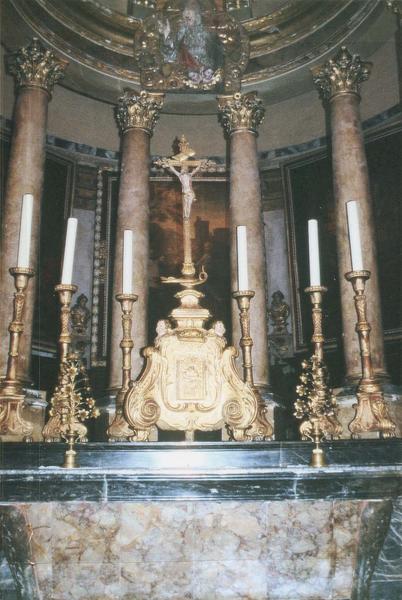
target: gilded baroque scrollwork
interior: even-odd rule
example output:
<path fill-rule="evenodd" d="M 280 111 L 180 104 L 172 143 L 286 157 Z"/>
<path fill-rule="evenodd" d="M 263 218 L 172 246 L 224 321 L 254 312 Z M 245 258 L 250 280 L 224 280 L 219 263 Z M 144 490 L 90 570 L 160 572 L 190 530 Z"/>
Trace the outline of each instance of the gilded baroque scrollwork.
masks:
<path fill-rule="evenodd" d="M 154 347 L 147 348 L 144 353 L 146 360 L 146 369 L 139 381 L 131 383 L 130 388 L 126 396 L 124 410 L 126 418 L 134 433 L 130 439 L 134 441 L 148 441 L 152 428 L 157 426 L 163 429 L 183 430 L 192 434 L 196 430 L 214 430 L 226 427 L 232 440 L 241 441 L 267 437 L 272 434 L 272 430 L 267 434 L 266 423 L 262 424 L 256 421 L 259 414 L 259 403 L 254 390 L 239 378 L 233 361 L 237 351 L 232 347 L 227 347 L 225 340 L 214 328 L 207 330 L 201 327 L 183 327 L 182 323 L 177 327 L 165 326 L 163 333 L 156 338 Z"/>
<path fill-rule="evenodd" d="M 58 80 L 64 76 L 64 71 L 69 62 L 58 59 L 51 50 L 45 48 L 37 38 L 33 38 L 30 44 L 24 47 L 9 57 L 9 68 L 11 73 L 15 76 L 18 87 L 39 87 L 51 94 L 53 87 Z"/>
<path fill-rule="evenodd" d="M 345 46 L 342 46 L 336 56 L 323 65 L 312 70 L 313 80 L 322 98 L 326 101 L 338 93 L 354 93 L 359 94 L 360 84 L 368 79 L 371 71 L 372 63 L 362 61 L 358 55 L 352 55 Z"/>
<path fill-rule="evenodd" d="M 143 21 L 141 29 L 137 31 L 134 42 L 134 57 L 140 68 L 141 84 L 145 89 L 160 90 L 189 90 L 206 91 L 218 88 L 222 91 L 234 92 L 240 89 L 241 77 L 248 63 L 249 53 L 249 39 L 241 25 L 224 11 L 203 10 L 199 0 L 188 0 L 184 3 L 175 1 L 166 3 L 162 10 L 157 9 L 151 16 Z"/>
<path fill-rule="evenodd" d="M 262 101 L 257 96 L 257 92 L 250 92 L 245 94 L 236 93 L 230 96 L 218 96 L 218 116 L 226 134 L 229 135 L 235 131 L 243 129 L 256 132 L 264 117 L 265 110 Z"/>
<path fill-rule="evenodd" d="M 118 105 L 116 109 L 116 118 L 122 133 L 131 128 L 138 128 L 146 130 L 151 135 L 159 116 L 160 111 L 163 105 L 164 94 L 160 93 L 153 93 L 143 90 L 138 93 L 131 90 L 125 90 L 124 95 L 119 98 Z"/>

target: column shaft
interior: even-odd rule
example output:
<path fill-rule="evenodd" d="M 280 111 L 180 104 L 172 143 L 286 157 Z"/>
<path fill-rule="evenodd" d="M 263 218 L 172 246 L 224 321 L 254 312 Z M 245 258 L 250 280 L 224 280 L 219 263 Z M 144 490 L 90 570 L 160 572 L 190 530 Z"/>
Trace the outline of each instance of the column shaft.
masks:
<path fill-rule="evenodd" d="M 345 279 L 345 273 L 351 270 L 346 208 L 346 203 L 351 200 L 357 200 L 359 205 L 360 230 L 365 269 L 370 271 L 371 275 L 366 288 L 368 319 L 372 327 L 370 339 L 373 365 L 376 375 L 385 378 L 386 374 L 376 247 L 372 200 L 370 195 L 367 162 L 362 131 L 359 107 L 360 97 L 360 84 L 369 78 L 371 63 L 364 62 L 356 55 L 352 56 L 346 47 L 341 47 L 336 56 L 323 65 L 313 70 L 314 81 L 324 101 L 329 101 L 331 125 L 333 177 L 334 187 L 339 278 L 340 284 L 344 350 L 347 383 L 355 383 L 361 376 L 361 364 L 358 339 L 355 329 L 356 321 L 353 297 L 349 283 Z"/>
<path fill-rule="evenodd" d="M 3 301 L 0 305 L 1 317 L 1 348 L 7 349 L 8 333 L 7 329 L 12 313 L 12 301 L 14 289 L 13 279 L 8 272 L 9 267 L 16 266 L 19 238 L 19 233 L 22 199 L 23 194 L 30 193 L 34 196 L 31 249 L 31 266 L 37 274 L 40 227 L 40 211 L 44 170 L 46 125 L 47 119 L 48 95 L 46 91 L 39 88 L 23 88 L 17 96 L 14 117 L 14 127 L 5 197 L 1 260 L 1 285 Z M 21 339 L 20 348 L 20 358 L 18 368 L 18 376 L 27 382 L 30 378 L 30 360 L 36 283 L 35 278 L 28 286 L 26 296 L 24 334 Z M 2 352 L 1 373 L 5 371 L 6 351 Z"/>
<path fill-rule="evenodd" d="M 109 389 L 116 393 L 122 386 L 122 354 L 119 346 L 122 335 L 121 322 L 121 307 L 115 299 L 116 294 L 122 293 L 122 275 L 123 231 L 128 228 L 134 231 L 133 263 L 133 292 L 139 297 L 133 309 L 133 337 L 134 345 L 132 357 L 132 378 L 137 379 L 143 365 L 141 350 L 149 343 L 147 338 L 149 241 L 149 200 L 150 192 L 149 183 L 150 137 L 163 103 L 163 94 L 127 90 L 119 100 L 116 113 L 117 120 L 122 132 L 122 157 L 114 256 L 112 321 L 110 347 Z M 117 432 L 124 437 L 126 432 Z"/>
<path fill-rule="evenodd" d="M 372 328 L 370 337 L 373 366 L 378 375 L 385 376 L 386 372 L 385 366 L 380 294 L 379 289 L 375 227 L 374 226 L 372 201 L 370 195 L 367 163 L 361 126 L 358 95 L 354 93 L 334 95 L 330 103 L 332 142 L 332 157 L 336 220 L 339 278 L 341 296 L 344 350 L 346 365 L 346 376 L 348 381 L 357 381 L 361 376 L 361 364 L 358 339 L 355 330 L 356 319 L 354 302 L 350 284 L 344 276 L 351 268 L 346 209 L 346 203 L 351 200 L 358 200 L 362 249 L 364 258 L 364 268 L 371 272 L 371 276 L 366 285 L 368 319 Z"/>
<path fill-rule="evenodd" d="M 236 229 L 237 225 L 246 225 L 247 232 L 249 288 L 255 292 L 255 297 L 251 300 L 250 313 L 251 336 L 253 340 L 253 367 L 255 385 L 266 390 L 269 384 L 269 373 L 267 327 L 267 286 L 265 242 L 263 226 L 262 207 L 256 136 L 256 128 L 262 119 L 264 110 L 254 92 L 244 95 L 236 94 L 232 97 L 218 97 L 221 121 L 230 138 L 230 209 L 231 231 L 231 274 L 232 290 L 237 290 L 237 260 Z M 232 301 L 232 318 L 233 344 L 238 348 L 241 335 L 237 303 Z"/>
<path fill-rule="evenodd" d="M 34 38 L 31 44 L 11 56 L 10 69 L 16 78 L 18 87 L 14 113 L 14 123 L 5 196 L 4 211 L 1 240 L 0 275 L 1 302 L 0 307 L 0 375 L 4 374 L 7 362 L 8 334 L 7 328 L 12 315 L 12 301 L 14 290 L 13 278 L 7 273 L 10 267 L 16 266 L 18 249 L 20 220 L 23 194 L 30 193 L 34 196 L 30 265 L 38 275 L 38 253 L 39 247 L 41 203 L 45 156 L 45 145 L 48 105 L 53 84 L 62 76 L 67 63 L 58 60 Z M 24 330 L 20 345 L 20 352 L 18 368 L 18 378 L 26 382 L 30 382 L 31 347 L 36 286 L 36 278 L 28 286 L 25 305 Z"/>
<path fill-rule="evenodd" d="M 121 178 L 120 182 L 114 258 L 112 321 L 110 351 L 110 371 L 109 388 L 114 389 L 121 388 L 122 374 L 122 354 L 119 346 L 121 339 L 121 309 L 119 303 L 115 300 L 115 296 L 122 291 L 123 230 L 129 229 L 134 231 L 133 262 L 133 292 L 138 295 L 138 300 L 133 309 L 133 335 L 134 345 L 132 359 L 132 375 L 134 380 L 141 370 L 143 362 L 140 352 L 143 347 L 147 345 L 148 270 L 149 250 L 149 169 L 150 136 L 144 129 L 132 128 L 123 133 L 122 150 Z"/>

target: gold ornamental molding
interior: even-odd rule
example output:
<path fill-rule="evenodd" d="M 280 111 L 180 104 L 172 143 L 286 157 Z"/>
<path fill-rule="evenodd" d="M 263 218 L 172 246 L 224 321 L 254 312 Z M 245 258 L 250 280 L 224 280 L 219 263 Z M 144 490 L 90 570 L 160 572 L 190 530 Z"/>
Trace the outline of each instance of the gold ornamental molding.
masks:
<path fill-rule="evenodd" d="M 137 92 L 130 90 L 125 90 L 124 95 L 119 98 L 118 105 L 116 111 L 116 117 L 121 133 L 125 133 L 128 129 L 137 128 L 145 130 L 148 134 L 152 135 L 153 129 L 159 117 L 159 113 L 163 106 L 164 93 L 153 93 L 145 91 Z"/>
<path fill-rule="evenodd" d="M 247 130 L 256 133 L 258 128 L 264 117 L 265 109 L 261 100 L 257 96 L 257 92 L 253 91 L 245 94 L 236 93 L 229 96 L 218 96 L 218 116 L 221 123 L 226 134 L 230 135 L 239 130 Z"/>
<path fill-rule="evenodd" d="M 352 55 L 346 47 L 342 46 L 336 55 L 325 64 L 312 70 L 313 78 L 314 83 L 323 99 L 328 100 L 339 94 L 348 93 L 354 93 L 359 95 L 360 89 L 360 84 L 369 78 L 372 66 L 372 62 L 365 62 L 357 55 Z"/>
<path fill-rule="evenodd" d="M 15 78 L 18 87 L 38 87 L 45 90 L 50 96 L 54 86 L 64 75 L 68 62 L 60 59 L 50 50 L 45 48 L 38 39 L 34 37 L 29 45 L 22 48 L 9 56 L 8 64 L 10 72 Z"/>

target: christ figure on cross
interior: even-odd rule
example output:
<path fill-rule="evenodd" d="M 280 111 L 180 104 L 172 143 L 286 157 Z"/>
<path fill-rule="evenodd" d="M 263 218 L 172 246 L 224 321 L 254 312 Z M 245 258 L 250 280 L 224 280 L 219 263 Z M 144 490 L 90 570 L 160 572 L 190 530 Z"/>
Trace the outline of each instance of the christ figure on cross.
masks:
<path fill-rule="evenodd" d="M 170 161 L 166 163 L 170 171 L 176 175 L 180 181 L 182 186 L 183 206 L 183 217 L 186 221 L 190 219 L 191 209 L 192 204 L 197 200 L 192 185 L 192 178 L 200 169 L 203 163 L 200 160 L 196 168 L 191 171 L 186 163 L 183 161 L 180 172 L 177 170 Z"/>

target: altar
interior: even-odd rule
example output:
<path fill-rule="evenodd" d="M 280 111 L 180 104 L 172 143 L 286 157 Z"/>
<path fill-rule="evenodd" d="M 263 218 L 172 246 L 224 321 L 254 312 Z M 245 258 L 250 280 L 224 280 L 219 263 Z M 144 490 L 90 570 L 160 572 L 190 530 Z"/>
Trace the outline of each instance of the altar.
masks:
<path fill-rule="evenodd" d="M 331 2 L 325 10 L 316 2 L 201 0 L 86 0 L 81 2 L 6 0 L 4 33 L 6 108 L 0 124 L 8 180 L 0 188 L 0 599 L 13 600 L 399 600 L 402 596 L 402 321 L 400 229 L 402 70 L 396 56 L 402 45 L 400 2 Z"/>
<path fill-rule="evenodd" d="M 325 449 L 331 466 L 318 470 L 308 466 L 310 446 L 301 442 L 208 443 L 86 444 L 79 447 L 80 467 L 73 470 L 61 469 L 64 451 L 63 444 L 1 444 L 2 463 L 0 509 L 9 568 L 19 580 L 22 597 L 34 600 L 41 598 L 85 600 L 123 598 L 141 600 L 238 598 L 294 600 L 301 598 L 362 600 L 368 598 L 398 599 L 402 583 L 399 567 L 402 512 L 402 442 L 395 440 L 384 442 L 365 440 L 328 443 Z M 12 598 L 13 580 L 9 574 L 9 588 L 3 565 L 2 590 L 5 598 Z"/>

